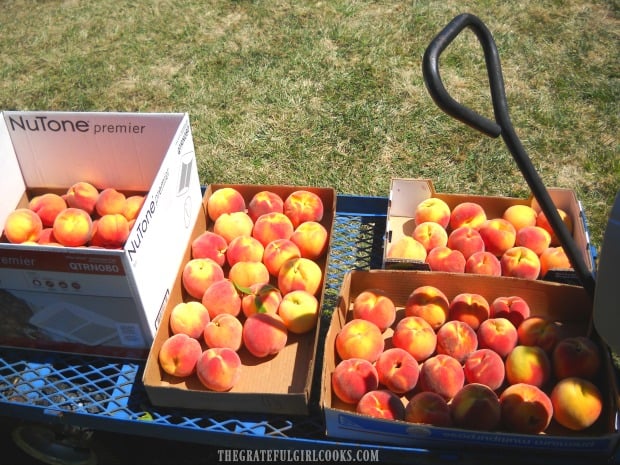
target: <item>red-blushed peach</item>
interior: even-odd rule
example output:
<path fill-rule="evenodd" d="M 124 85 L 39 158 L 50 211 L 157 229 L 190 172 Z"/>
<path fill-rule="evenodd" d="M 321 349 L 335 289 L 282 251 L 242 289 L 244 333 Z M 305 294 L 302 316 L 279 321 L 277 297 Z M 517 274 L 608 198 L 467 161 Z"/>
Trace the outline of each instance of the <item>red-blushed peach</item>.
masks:
<path fill-rule="evenodd" d="M 242 236 L 248 236 L 252 235 L 254 223 L 246 212 L 238 211 L 239 212 L 224 213 L 220 214 L 213 224 L 213 232 L 223 237 L 229 244 L 235 237 Z"/>
<path fill-rule="evenodd" d="M 522 204 L 517 204 L 509 206 L 505 209 L 502 215 L 502 218 L 510 222 L 514 227 L 517 232 L 525 227 L 536 225 L 537 212 L 531 206 Z"/>
<path fill-rule="evenodd" d="M 37 242 L 42 245 L 47 245 L 62 246 L 58 242 L 53 235 L 53 230 L 52 226 L 47 228 L 43 228 Z"/>
<path fill-rule="evenodd" d="M 550 245 L 551 237 L 545 229 L 534 225 L 535 226 L 526 226 L 517 231 L 515 242 L 515 246 L 522 246 L 530 249 L 540 256 Z"/>
<path fill-rule="evenodd" d="M 462 364 L 455 358 L 445 354 L 437 354 L 425 360 L 421 365 L 418 383 L 421 390 L 434 392 L 440 395 L 447 400 L 451 399 L 463 386 L 465 382 L 465 378 Z"/>
<path fill-rule="evenodd" d="M 502 272 L 502 276 L 512 277 L 535 280 L 540 275 L 541 267 L 541 262 L 537 254 L 529 248 L 521 246 L 514 246 L 505 251 L 500 260 Z"/>
<path fill-rule="evenodd" d="M 450 320 L 443 324 L 436 332 L 437 337 L 436 350 L 437 354 L 443 354 L 451 356 L 461 363 L 463 363 L 469 354 L 475 351 L 478 347 L 477 335 L 474 329 L 467 323 L 457 320 Z"/>
<path fill-rule="evenodd" d="M 551 379 L 552 369 L 550 359 L 548 355 L 541 347 L 533 346 L 517 345 L 508 355 L 504 361 L 506 374 L 506 380 L 509 384 L 528 383 L 543 389 Z"/>
<path fill-rule="evenodd" d="M 411 236 L 402 236 L 390 245 L 386 254 L 387 258 L 402 259 L 416 260 L 420 262 L 425 262 L 427 255 L 426 250 L 422 244 Z"/>
<path fill-rule="evenodd" d="M 277 277 L 281 268 L 282 264 L 290 259 L 297 258 L 301 258 L 301 252 L 295 243 L 294 243 L 289 239 L 277 239 L 270 242 L 264 247 L 263 262 L 267 268 L 271 276 Z"/>
<path fill-rule="evenodd" d="M 297 245 L 302 257 L 314 260 L 324 256 L 327 252 L 329 240 L 329 234 L 327 230 L 321 223 L 314 221 L 306 221 L 297 226 L 290 238 L 291 241 Z"/>
<path fill-rule="evenodd" d="M 451 211 L 450 208 L 446 202 L 439 198 L 431 197 L 420 202 L 416 207 L 414 214 L 414 220 L 416 225 L 417 225 L 430 221 L 440 224 L 444 229 L 448 227 L 450 220 Z"/>
<path fill-rule="evenodd" d="M 209 258 L 213 260 L 221 266 L 224 266 L 226 262 L 226 253 L 228 244 L 225 238 L 211 231 L 204 231 L 192 240 L 191 245 L 191 254 L 192 258 Z"/>
<path fill-rule="evenodd" d="M 229 266 L 233 266 L 236 263 L 242 261 L 249 261 L 262 262 L 264 252 L 264 248 L 263 244 L 252 236 L 244 235 L 242 236 L 237 236 L 230 241 L 226 250 L 226 259 Z"/>
<path fill-rule="evenodd" d="M 241 311 L 241 297 L 235 285 L 230 279 L 225 278 L 211 283 L 205 290 L 201 299 L 202 304 L 207 308 L 210 318 L 213 319 L 217 315 L 224 313 L 230 314 L 237 317 Z"/>
<path fill-rule="evenodd" d="M 474 252 L 467 260 L 465 266 L 465 273 L 495 276 L 501 276 L 502 270 L 500 261 L 493 253 L 486 251 Z"/>
<path fill-rule="evenodd" d="M 398 395 L 386 389 L 376 389 L 368 392 L 361 397 L 356 406 L 356 412 L 365 415 L 376 418 L 392 420 L 403 420 L 405 413 L 405 406 Z"/>
<path fill-rule="evenodd" d="M 278 287 L 283 295 L 295 290 L 304 290 L 312 294 L 316 295 L 320 292 L 323 274 L 321 268 L 315 261 L 302 257 L 287 260 L 281 267 L 277 279 Z"/>
<path fill-rule="evenodd" d="M 116 213 L 114 214 L 106 214 L 97 219 L 93 224 L 93 231 L 90 241 L 90 245 L 113 249 L 122 248 L 129 236 L 130 230 L 128 221 L 122 214 Z"/>
<path fill-rule="evenodd" d="M 90 240 L 92 236 L 93 222 L 90 215 L 84 210 L 77 208 L 69 207 L 58 214 L 54 222 L 53 229 L 54 236 L 58 242 L 65 246 L 74 247 L 78 247 L 86 245 Z"/>
<path fill-rule="evenodd" d="M 550 397 L 553 407 L 553 418 L 561 425 L 573 431 L 581 431 L 593 425 L 600 416 L 603 408 L 603 400 L 602 393 L 593 382 L 582 378 L 574 377 L 569 377 L 558 381 L 551 391 Z"/>
<path fill-rule="evenodd" d="M 416 359 L 405 350 L 396 347 L 392 347 L 383 351 L 376 360 L 375 365 L 378 375 L 380 384 L 396 394 L 404 394 L 414 389 L 418 381 L 419 375 L 419 365 Z"/>
<path fill-rule="evenodd" d="M 261 215 L 254 223 L 254 227 L 251 234 L 265 246 L 266 246 L 271 242 L 278 239 L 290 239 L 294 232 L 295 228 L 289 218 L 283 213 L 273 212 Z"/>
<path fill-rule="evenodd" d="M 134 195 L 131 195 L 126 198 L 125 204 L 122 211 L 123 216 L 129 221 L 135 220 L 139 214 L 142 207 L 146 199 L 145 195 L 138 194 Z"/>
<path fill-rule="evenodd" d="M 377 371 L 374 365 L 367 360 L 358 358 L 349 358 L 351 359 L 342 360 L 337 364 L 331 377 L 332 390 L 338 399 L 348 404 L 356 404 L 363 395 L 378 388 L 379 379 Z"/>
<path fill-rule="evenodd" d="M 266 267 L 262 262 L 248 261 L 241 261 L 236 263 L 229 269 L 228 278 L 234 283 L 236 287 L 243 289 L 250 288 L 253 284 L 260 283 L 269 283 L 269 273 Z"/>
<path fill-rule="evenodd" d="M 465 269 L 466 260 L 461 252 L 457 250 L 453 250 L 446 246 L 440 246 L 434 248 L 427 254 L 426 261 L 432 271 L 443 271 L 448 272 L 463 273 Z"/>
<path fill-rule="evenodd" d="M 282 300 L 282 294 L 278 288 L 268 283 L 255 283 L 248 287 L 249 292 L 244 294 L 241 301 L 241 309 L 244 315 L 248 317 L 255 313 L 277 313 L 280 304 Z"/>
<path fill-rule="evenodd" d="M 289 194 L 284 200 L 283 211 L 285 215 L 289 218 L 295 229 L 302 223 L 306 221 L 314 221 L 319 222 L 323 219 L 324 211 L 324 206 L 321 197 L 313 192 L 304 189 L 300 189 Z"/>
<path fill-rule="evenodd" d="M 562 246 L 556 247 L 549 247 L 542 252 L 540 256 L 540 277 L 545 278 L 549 270 L 556 269 L 566 270 L 567 269 L 572 269 L 571 263 Z"/>
<path fill-rule="evenodd" d="M 434 330 L 426 320 L 419 316 L 406 316 L 401 319 L 397 323 L 391 338 L 393 346 L 403 349 L 410 353 L 418 362 L 422 362 L 434 354 L 436 346 L 436 334 Z"/>
<path fill-rule="evenodd" d="M 486 431 L 493 431 L 499 426 L 501 419 L 501 410 L 498 396 L 495 391 L 485 384 L 477 383 L 468 383 L 463 386 L 455 395 L 449 403 L 453 424 L 454 426 L 468 429 Z"/>
<path fill-rule="evenodd" d="M 269 190 L 265 190 L 255 193 L 247 205 L 247 212 L 254 222 L 263 214 L 275 212 L 283 213 L 284 200 L 276 193 Z"/>
<path fill-rule="evenodd" d="M 95 205 L 98 199 L 99 193 L 98 189 L 89 182 L 81 181 L 70 186 L 66 193 L 62 196 L 68 207 L 77 208 L 84 210 L 89 214 L 95 213 Z"/>
<path fill-rule="evenodd" d="M 502 256 L 506 250 L 514 247 L 516 238 L 516 231 L 513 225 L 503 218 L 492 218 L 486 220 L 479 228 L 478 230 L 485 244 L 485 250 L 492 253 L 498 257 Z"/>
<path fill-rule="evenodd" d="M 428 221 L 416 225 L 412 233 L 412 237 L 422 244 L 428 253 L 432 249 L 439 246 L 446 246 L 448 242 L 448 233 L 439 223 Z"/>
<path fill-rule="evenodd" d="M 466 260 L 475 253 L 482 252 L 485 250 L 485 244 L 480 234 L 477 229 L 467 226 L 462 226 L 451 231 L 448 237 L 447 243 L 445 245 L 451 249 L 460 251 L 462 253 Z"/>
<path fill-rule="evenodd" d="M 319 301 L 314 295 L 304 290 L 295 290 L 283 295 L 277 312 L 284 322 L 287 328 L 291 333 L 300 334 L 305 334 L 316 328 L 319 314 Z"/>
<path fill-rule="evenodd" d="M 45 193 L 34 197 L 29 202 L 28 207 L 38 215 L 41 219 L 43 227 L 51 227 L 57 215 L 62 211 L 68 207 L 65 201 L 60 195 L 53 193 Z"/>
<path fill-rule="evenodd" d="M 471 228 L 478 229 L 487 219 L 486 213 L 483 207 L 478 203 L 465 201 L 458 204 L 452 209 L 449 224 L 451 230 L 453 231 L 461 227 L 466 226 Z"/>
<path fill-rule="evenodd" d="M 526 383 L 518 383 L 509 386 L 504 389 L 499 397 L 501 409 L 501 415 L 502 427 L 506 430 L 510 432 L 526 434 L 537 434 L 542 433 L 547 429 L 551 422 L 553 415 L 553 405 L 548 395 L 541 389 L 533 385 Z"/>
<path fill-rule="evenodd" d="M 337 353 L 341 359 L 360 358 L 367 360 L 373 364 L 385 348 L 385 343 L 382 333 L 376 325 L 366 320 L 360 319 L 353 319 L 349 321 L 339 330 L 335 340 L 335 347 Z"/>
<path fill-rule="evenodd" d="M 202 353 L 202 347 L 198 340 L 183 333 L 179 333 L 166 338 L 161 345 L 158 355 L 158 360 L 161 367 L 167 374 L 178 377 L 187 377 L 194 374 L 197 362 Z"/>
<path fill-rule="evenodd" d="M 503 384 L 505 379 L 505 372 L 504 361 L 498 353 L 490 349 L 483 348 L 476 350 L 469 355 L 464 362 L 463 367 L 466 383 L 480 383 L 485 385 L 494 391 L 499 390 Z"/>
<path fill-rule="evenodd" d="M 191 296 L 197 299 L 201 300 L 203 295 L 206 290 L 213 282 L 225 279 L 223 268 L 213 260 L 208 258 L 195 258 L 189 260 L 184 266 L 182 273 L 182 285 L 186 292 Z"/>
<path fill-rule="evenodd" d="M 4 226 L 4 234 L 9 242 L 16 244 L 27 242 L 37 242 L 39 239 L 43 230 L 43 224 L 41 218 L 33 211 L 27 208 L 17 208 L 8 214 Z"/>
<path fill-rule="evenodd" d="M 180 302 L 174 306 L 170 313 L 169 320 L 170 329 L 173 334 L 182 333 L 186 334 L 191 337 L 198 339 L 202 336 L 205 327 L 210 320 L 209 314 L 206 308 L 200 302 L 194 301 L 189 301 L 185 302 Z"/>
<path fill-rule="evenodd" d="M 602 356 L 596 343 L 591 339 L 585 336 L 571 336 L 562 339 L 556 344 L 552 353 L 551 358 L 554 374 L 557 380 L 569 377 L 578 377 L 593 380 L 598 373 L 602 365 Z"/>
<path fill-rule="evenodd" d="M 436 331 L 447 321 L 448 317 L 450 301 L 444 293 L 437 287 L 430 285 L 424 285 L 416 288 L 411 292 L 406 301 L 404 310 L 406 316 L 419 316 L 428 322 L 432 328 Z"/>
<path fill-rule="evenodd" d="M 560 327 L 558 323 L 542 316 L 533 315 L 526 319 L 518 326 L 517 330 L 519 345 L 538 346 L 550 354 L 561 337 Z"/>
<path fill-rule="evenodd" d="M 353 301 L 353 318 L 360 318 L 368 320 L 377 325 L 379 329 L 383 332 L 393 324 L 396 318 L 396 307 L 392 299 L 388 296 L 386 292 L 380 289 L 373 288 L 364 290 L 357 295 Z"/>
<path fill-rule="evenodd" d="M 288 332 L 286 326 L 280 316 L 276 314 L 266 313 L 257 313 L 247 318 L 243 324 L 243 329 L 242 334 L 243 344 L 250 353 L 258 358 L 264 358 L 278 354 L 286 345 L 288 338 Z"/>
<path fill-rule="evenodd" d="M 477 330 L 478 347 L 482 349 L 484 348 L 493 350 L 502 358 L 506 357 L 518 343 L 518 337 L 517 330 L 511 321 L 506 318 L 498 317 L 492 317 L 482 322 Z"/>
<path fill-rule="evenodd" d="M 539 211 L 536 220 L 536 225 L 543 228 L 550 234 L 551 238 L 550 246 L 556 246 L 560 245 L 559 239 L 557 237 L 546 215 L 543 211 Z M 562 221 L 565 225 L 571 235 L 573 232 L 573 224 L 572 219 L 569 214 L 565 211 L 559 208 L 557 208 L 558 213 Z"/>
<path fill-rule="evenodd" d="M 126 201 L 126 197 L 123 193 L 112 187 L 104 188 L 99 194 L 95 206 L 95 210 L 100 217 L 107 214 L 122 214 L 123 213 Z"/>
<path fill-rule="evenodd" d="M 225 347 L 237 351 L 242 347 L 242 338 L 243 326 L 240 320 L 234 315 L 226 313 L 220 313 L 208 322 L 203 329 L 202 338 L 208 348 L 221 348 Z"/>
<path fill-rule="evenodd" d="M 207 201 L 207 213 L 210 219 L 215 222 L 221 214 L 225 213 L 242 212 L 246 212 L 246 206 L 245 199 L 239 191 L 232 187 L 221 187 L 212 192 Z"/>
<path fill-rule="evenodd" d="M 489 318 L 490 314 L 490 306 L 486 298 L 478 293 L 465 292 L 455 295 L 450 302 L 448 317 L 451 320 L 458 320 L 467 323 L 475 332 L 482 322 Z"/>
<path fill-rule="evenodd" d="M 438 427 L 448 427 L 452 426 L 452 422 L 450 408 L 445 398 L 435 392 L 427 391 L 422 391 L 413 395 L 409 400 L 405 407 L 405 421 L 412 423 L 425 424 Z"/>
<path fill-rule="evenodd" d="M 490 304 L 491 314 L 491 318 L 507 318 L 517 329 L 523 321 L 531 316 L 531 310 L 527 301 L 523 298 L 514 294 L 513 296 L 500 296 L 494 299 Z"/>
<path fill-rule="evenodd" d="M 218 392 L 225 392 L 230 390 L 236 385 L 240 378 L 242 373 L 242 363 L 237 352 L 229 348 L 209 348 L 202 353 L 196 364 L 196 373 L 199 380 L 207 389 Z"/>

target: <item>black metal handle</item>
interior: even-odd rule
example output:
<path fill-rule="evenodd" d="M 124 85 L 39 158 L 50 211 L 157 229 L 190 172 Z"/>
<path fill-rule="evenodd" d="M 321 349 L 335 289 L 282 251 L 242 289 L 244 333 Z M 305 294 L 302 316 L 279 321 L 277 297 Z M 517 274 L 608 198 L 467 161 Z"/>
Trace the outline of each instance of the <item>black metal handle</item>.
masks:
<path fill-rule="evenodd" d="M 479 18 L 471 14 L 465 13 L 455 17 L 432 41 L 427 48 L 423 57 L 422 71 L 426 86 L 435 103 L 447 114 L 491 137 L 501 136 L 525 178 L 533 194 L 547 218 L 566 253 L 581 283 L 593 299 L 594 294 L 595 280 L 573 238 L 570 232 L 562 220 L 549 194 L 520 141 L 510 120 L 499 56 L 495 42 L 489 30 Z M 439 70 L 439 57 L 449 44 L 467 27 L 473 31 L 482 45 L 487 69 L 495 121 L 489 119 L 462 105 L 450 96 L 441 80 Z"/>

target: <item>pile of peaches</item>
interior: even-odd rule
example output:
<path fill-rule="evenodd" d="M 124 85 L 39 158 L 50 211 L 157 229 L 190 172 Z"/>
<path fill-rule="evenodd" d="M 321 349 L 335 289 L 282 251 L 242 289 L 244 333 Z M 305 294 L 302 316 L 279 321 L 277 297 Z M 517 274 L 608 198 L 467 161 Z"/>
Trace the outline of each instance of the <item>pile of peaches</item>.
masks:
<path fill-rule="evenodd" d="M 517 204 L 507 207 L 501 218 L 489 218 L 481 204 L 474 202 L 463 202 L 451 208 L 441 198 L 431 197 L 418 204 L 414 214 L 415 227 L 411 235 L 404 236 L 392 244 L 387 252 L 387 257 L 411 259 L 427 263 L 431 271 L 443 271 L 514 277 L 529 279 L 544 278 L 549 269 L 571 269 L 571 264 L 543 211 L 538 212 L 529 205 Z M 559 216 L 572 234 L 573 225 L 570 216 L 558 207 Z"/>
<path fill-rule="evenodd" d="M 284 197 L 268 189 L 255 193 L 247 203 L 240 191 L 232 187 L 220 187 L 207 198 L 207 214 L 213 224 L 191 242 L 191 257 L 182 269 L 182 285 L 190 298 L 174 307 L 169 315 L 170 335 L 162 344 L 158 356 L 159 364 L 166 373 L 178 377 L 196 376 L 205 387 L 214 391 L 229 391 L 241 377 L 242 363 L 239 353 L 242 347 L 259 360 L 266 360 L 278 354 L 286 345 L 289 333 L 304 334 L 316 329 L 323 272 L 317 261 L 328 253 L 329 233 L 323 224 L 324 206 L 320 195 L 304 189 L 297 190 Z"/>
<path fill-rule="evenodd" d="M 480 294 L 462 293 L 450 299 L 436 286 L 422 285 L 413 290 L 406 301 L 403 316 L 399 320 L 393 300 L 380 289 L 366 289 L 355 297 L 351 305 L 351 317 L 338 332 L 335 339 L 336 365 L 331 377 L 332 392 L 337 398 L 360 413 L 374 417 L 437 426 L 531 434 L 544 433 L 553 421 L 569 430 L 580 431 L 589 427 L 601 416 L 604 398 L 594 382 L 602 369 L 602 355 L 593 340 L 587 337 L 564 332 L 561 324 L 545 317 L 532 315 L 528 303 L 519 296 L 498 297 L 490 302 Z"/>
<path fill-rule="evenodd" d="M 74 184 L 63 194 L 48 192 L 35 196 L 30 199 L 27 207 L 17 208 L 8 215 L 4 227 L 3 238 L 10 243 L 19 244 L 37 244 L 72 247 L 88 246 L 115 249 L 122 248 L 126 241 L 145 199 L 144 195 L 127 195 L 112 187 L 99 190 L 89 182 L 81 181 Z"/>

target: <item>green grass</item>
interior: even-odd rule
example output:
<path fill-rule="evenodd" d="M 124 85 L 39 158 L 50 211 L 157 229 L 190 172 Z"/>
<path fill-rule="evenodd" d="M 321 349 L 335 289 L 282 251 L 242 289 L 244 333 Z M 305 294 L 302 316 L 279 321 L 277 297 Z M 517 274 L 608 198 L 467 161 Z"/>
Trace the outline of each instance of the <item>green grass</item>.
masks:
<path fill-rule="evenodd" d="M 501 58 L 511 119 L 545 186 L 574 188 L 585 209 L 594 246 L 600 247 L 610 208 L 620 187 L 620 157 L 618 152 L 619 34 L 618 1 L 446 1 L 197 1 L 3 1 L 0 19 L 0 109 L 168 112 L 185 111 L 190 114 L 202 182 L 317 185 L 334 187 L 340 193 L 387 196 L 391 177 L 430 177 L 439 191 L 526 197 L 530 191 L 502 140 L 488 138 L 441 112 L 430 98 L 422 79 L 421 58 L 432 38 L 457 14 L 468 11 L 479 16 L 493 33 Z M 490 101 L 481 48 L 470 31 L 463 32 L 442 56 L 441 75 L 453 97 L 490 117 Z"/>

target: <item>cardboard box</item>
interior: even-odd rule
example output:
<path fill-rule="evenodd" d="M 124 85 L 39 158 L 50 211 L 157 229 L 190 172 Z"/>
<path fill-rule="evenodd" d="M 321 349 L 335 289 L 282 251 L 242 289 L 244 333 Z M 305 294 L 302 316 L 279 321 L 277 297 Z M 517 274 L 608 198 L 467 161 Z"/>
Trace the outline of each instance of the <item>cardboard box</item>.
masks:
<path fill-rule="evenodd" d="M 387 252 L 392 244 L 404 236 L 411 235 L 415 226 L 414 213 L 419 203 L 430 197 L 436 197 L 445 201 L 451 209 L 460 203 L 467 201 L 478 203 L 484 208 L 488 218 L 499 218 L 509 206 L 517 204 L 531 205 L 537 212 L 541 210 L 535 198 L 531 197 L 527 199 L 507 197 L 439 193 L 435 191 L 432 181 L 425 179 L 394 178 L 391 183 L 384 244 L 383 269 L 406 269 L 431 270 L 426 263 L 409 259 L 391 258 L 387 257 Z M 574 225 L 573 236 L 579 250 L 583 252 L 585 262 L 589 270 L 593 270 L 594 266 L 593 249 L 591 245 L 582 207 L 574 192 L 570 189 L 550 188 L 549 193 L 555 205 L 569 214 Z M 580 284 L 576 273 L 571 269 L 557 269 L 549 271 L 544 280 L 575 284 Z"/>
<path fill-rule="evenodd" d="M 224 410 L 230 412 L 252 412 L 290 414 L 308 414 L 308 404 L 313 376 L 320 322 L 320 318 L 314 331 L 300 335 L 289 332 L 286 346 L 276 356 L 266 359 L 255 358 L 243 346 L 239 352 L 243 364 L 241 380 L 228 392 L 216 392 L 207 390 L 195 376 L 183 379 L 168 375 L 159 367 L 158 356 L 163 341 L 170 336 L 169 317 L 171 310 L 177 303 L 190 300 L 181 283 L 182 267 L 191 257 L 191 241 L 185 253 L 184 262 L 180 269 L 166 309 L 147 360 L 143 380 L 150 401 L 157 406 L 213 410 Z M 330 188 L 321 188 L 289 186 L 242 185 L 215 184 L 209 186 L 204 196 L 203 211 L 195 225 L 192 238 L 196 237 L 206 230 L 211 229 L 212 225 L 206 213 L 206 206 L 211 193 L 223 186 L 234 187 L 242 193 L 247 204 L 254 194 L 262 190 L 270 190 L 276 192 L 284 199 L 292 192 L 299 189 L 305 189 L 318 193 L 324 205 L 324 216 L 322 222 L 330 234 L 330 244 L 335 216 L 336 198 L 335 191 Z M 319 303 L 322 305 L 329 252 L 317 261 L 323 272 Z"/>
<path fill-rule="evenodd" d="M 500 296 L 519 295 L 529 303 L 533 314 L 549 317 L 562 323 L 569 335 L 590 335 L 600 343 L 591 325 L 592 311 L 592 300 L 582 287 L 552 282 L 451 273 L 408 270 L 373 270 L 368 271 L 351 271 L 345 275 L 325 341 L 321 389 L 321 404 L 324 411 L 327 436 L 351 440 L 444 450 L 451 449 L 481 453 L 485 450 L 500 449 L 505 453 L 551 453 L 560 451 L 565 454 L 609 455 L 618 442 L 617 415 L 617 391 L 612 364 L 607 349 L 603 350 L 603 373 L 594 381 L 604 395 L 603 412 L 596 423 L 584 431 L 572 432 L 553 422 L 544 434 L 534 435 L 437 427 L 400 421 L 381 420 L 356 413 L 353 406 L 342 402 L 332 393 L 331 374 L 339 360 L 334 348 L 337 333 L 351 317 L 352 302 L 359 293 L 368 288 L 382 288 L 394 301 L 398 310 L 397 322 L 403 315 L 403 308 L 407 298 L 414 289 L 422 285 L 433 285 L 442 290 L 449 299 L 462 292 L 480 293 L 490 301 Z M 385 331 L 385 340 L 392 336 L 392 328 Z"/>
<path fill-rule="evenodd" d="M 0 168 L 3 178 L 0 188 L 0 226 L 15 208 L 27 206 L 33 196 L 45 192 L 65 193 L 76 181 L 88 181 L 99 189 L 113 187 L 124 193 L 140 193 L 146 196 L 144 205 L 122 250 L 0 243 L 0 319 L 4 321 L 0 335 L 0 345 L 81 353 L 145 358 L 155 333 L 158 319 L 165 305 L 187 242 L 201 205 L 202 193 L 198 176 L 189 116 L 182 113 L 167 114 L 50 112 L 4 112 L 0 121 Z"/>

